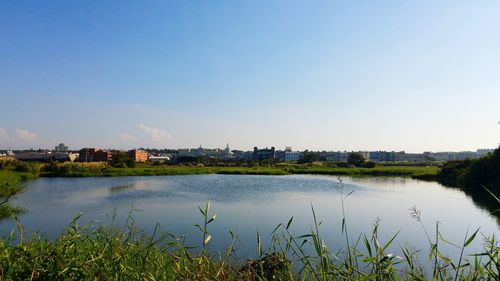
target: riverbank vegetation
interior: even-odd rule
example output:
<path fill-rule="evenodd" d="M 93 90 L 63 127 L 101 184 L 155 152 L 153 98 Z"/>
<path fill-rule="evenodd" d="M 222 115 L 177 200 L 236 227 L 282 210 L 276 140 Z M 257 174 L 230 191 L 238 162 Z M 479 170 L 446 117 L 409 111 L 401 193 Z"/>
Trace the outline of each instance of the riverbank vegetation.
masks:
<path fill-rule="evenodd" d="M 475 160 L 451 161 L 446 163 L 438 173 L 435 178 L 441 183 L 447 186 L 461 189 L 467 194 L 472 197 L 474 201 L 486 206 L 489 210 L 497 215 L 500 215 L 497 202 L 500 197 L 500 148 L 497 148 L 494 152 L 483 158 Z"/>
<path fill-rule="evenodd" d="M 372 168 L 346 167 L 339 167 L 331 165 L 311 164 L 283 164 L 269 165 L 235 166 L 205 166 L 201 164 L 197 165 L 154 165 L 141 163 L 137 163 L 134 168 L 126 167 L 117 168 L 105 163 L 54 163 L 45 165 L 40 176 L 78 177 L 119 176 L 149 176 L 172 175 L 209 174 L 240 174 L 263 175 L 315 174 L 334 175 L 363 176 L 401 176 L 416 177 L 429 175 L 434 176 L 439 172 L 439 168 L 430 166 L 376 166 Z"/>
<path fill-rule="evenodd" d="M 199 208 L 202 215 L 202 223 L 194 226 L 199 230 L 199 243 L 194 247 L 186 242 L 187 237 L 162 232 L 158 224 L 150 237 L 135 227 L 131 214 L 124 225 L 80 226 L 77 217 L 57 239 L 50 241 L 38 235 L 26 238 L 20 221 L 17 231 L 0 240 L 0 280 L 322 280 L 499 280 L 500 250 L 494 236 L 482 238 L 478 230 L 464 234 L 464 241 L 454 246 L 460 249 L 460 256 L 452 260 L 441 252 L 442 244 L 450 244 L 436 226 L 435 233 L 428 233 L 422 223 L 422 237 L 429 240 L 428 249 L 415 249 L 410 246 L 403 246 L 394 251 L 388 249 L 396 249 L 397 234 L 385 242 L 379 239 L 379 226 L 376 222 L 371 233 L 361 234 L 353 242 L 348 235 L 348 222 L 343 218 L 341 228 L 344 239 L 335 245 L 326 245 L 321 234 L 321 223 L 312 208 L 312 227 L 310 233 L 298 234 L 293 233 L 293 217 L 286 223 L 279 224 L 269 236 L 262 236 L 257 232 L 257 247 L 254 260 L 242 261 L 237 251 L 239 240 L 236 233 L 231 231 L 227 234 L 230 238 L 227 248 L 216 253 L 210 253 L 207 248 L 211 240 L 210 225 L 216 218 L 212 213 L 209 202 L 205 207 Z M 474 240 L 483 239 L 483 251 L 471 254 L 466 249 Z M 419 224 L 422 219 L 419 210 L 411 209 L 411 215 Z M 262 237 L 270 237 L 270 246 L 264 250 Z M 420 261 L 427 261 L 431 268 L 426 268 Z M 347 195 L 341 191 L 344 200 Z"/>
<path fill-rule="evenodd" d="M 20 191 L 20 184 L 21 178 L 18 173 L 15 173 L 10 171 L 6 171 L 0 170 L 0 219 L 13 216 L 23 211 L 23 209 L 18 207 L 14 207 L 8 204 L 8 200 Z"/>
<path fill-rule="evenodd" d="M 45 163 L 24 162 L 13 160 L 8 161 L 0 161 L 0 171 L 10 171 L 23 178 L 50 177 L 92 177 L 133 176 L 191 175 L 192 174 L 221 174 L 276 175 L 305 174 L 339 175 L 354 176 L 404 176 L 417 178 L 434 177 L 439 173 L 439 167 L 433 166 L 394 166 L 374 165 L 372 168 L 344 165 L 327 164 L 319 162 L 304 164 L 281 163 L 271 164 L 259 164 L 259 163 L 239 165 L 216 165 L 206 166 L 202 164 L 192 165 L 176 165 L 149 163 L 136 163 L 133 165 L 122 165 L 122 162 L 104 163 L 105 162 L 84 163 L 72 162 L 57 163 L 59 162 Z"/>
<path fill-rule="evenodd" d="M 41 164 L 35 163 L 25 163 L 17 161 L 0 161 L 0 220 L 7 217 L 11 217 L 24 211 L 25 208 L 13 206 L 9 203 L 10 198 L 14 196 L 22 190 L 22 180 L 31 179 L 38 177 L 40 173 Z"/>

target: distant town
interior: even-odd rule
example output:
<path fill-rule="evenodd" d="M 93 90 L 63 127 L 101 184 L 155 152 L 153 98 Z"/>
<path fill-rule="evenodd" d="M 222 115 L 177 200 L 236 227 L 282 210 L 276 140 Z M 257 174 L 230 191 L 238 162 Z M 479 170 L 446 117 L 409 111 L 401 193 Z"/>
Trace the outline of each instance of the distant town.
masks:
<path fill-rule="evenodd" d="M 0 157 L 28 161 L 49 162 L 53 161 L 64 162 L 108 162 L 112 160 L 114 153 L 125 152 L 136 162 L 159 162 L 173 164 L 189 163 L 193 162 L 202 163 L 235 162 L 265 161 L 307 163 L 319 161 L 324 162 L 347 162 L 351 155 L 355 154 L 362 157 L 366 161 L 377 163 L 418 163 L 441 162 L 470 159 L 477 159 L 485 156 L 494 151 L 494 149 L 478 149 L 474 151 L 408 153 L 401 151 L 295 151 L 289 146 L 281 150 L 274 147 L 262 148 L 255 147 L 248 151 L 230 149 L 229 144 L 223 149 L 216 148 L 212 149 L 202 147 L 181 149 L 160 149 L 142 148 L 125 151 L 113 149 L 101 149 L 94 147 L 88 147 L 77 150 L 71 150 L 63 143 L 61 143 L 52 150 L 43 149 L 17 150 L 0 150 Z"/>

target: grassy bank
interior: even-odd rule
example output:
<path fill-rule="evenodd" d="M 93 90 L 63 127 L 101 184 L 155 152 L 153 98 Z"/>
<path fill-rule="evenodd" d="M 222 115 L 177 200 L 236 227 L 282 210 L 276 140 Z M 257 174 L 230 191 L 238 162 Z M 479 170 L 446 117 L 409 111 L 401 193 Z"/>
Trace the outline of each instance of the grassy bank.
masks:
<path fill-rule="evenodd" d="M 295 167 L 288 170 L 290 173 L 297 174 L 317 174 L 336 175 L 359 176 L 402 176 L 413 177 L 432 176 L 437 174 L 439 170 L 439 167 L 411 166 L 377 166 L 373 168 L 362 168 L 354 167 L 350 168 L 336 167 Z"/>
<path fill-rule="evenodd" d="M 104 163 L 62 163 L 60 164 L 47 165 L 41 175 L 46 176 L 73 177 L 126 176 L 150 176 L 173 175 L 210 174 L 240 174 L 263 175 L 313 174 L 332 175 L 363 176 L 385 176 L 432 177 L 438 173 L 439 168 L 435 167 L 407 166 L 377 166 L 373 168 L 353 168 L 301 165 L 251 166 L 185 166 L 163 165 L 159 166 L 144 164 L 139 164 L 133 168 L 116 168 Z"/>
<path fill-rule="evenodd" d="M 131 216 L 123 226 L 78 226 L 78 217 L 56 240 L 50 241 L 37 235 L 25 240 L 22 226 L 18 222 L 18 233 L 0 240 L 0 280 L 322 280 L 499 280 L 500 250 L 494 237 L 481 238 L 477 231 L 465 234 L 463 243 L 456 245 L 462 252 L 459 258 L 451 259 L 440 252 L 443 243 L 448 243 L 437 228 L 434 233 L 428 233 L 424 227 L 422 235 L 429 238 L 429 249 L 414 249 L 410 246 L 400 248 L 399 252 L 389 252 L 389 246 L 397 241 L 397 234 L 387 241 L 380 241 L 378 237 L 379 225 L 375 225 L 371 233 L 360 234 L 358 241 L 350 241 L 347 235 L 348 229 L 345 217 L 341 226 L 344 240 L 335 245 L 326 245 L 321 236 L 320 225 L 312 208 L 312 230 L 302 235 L 293 233 L 293 217 L 287 223 L 279 224 L 269 237 L 271 244 L 269 248 L 263 250 L 261 237 L 257 231 L 256 259 L 244 261 L 239 258 L 235 244 L 238 240 L 237 235 L 230 231 L 231 239 L 228 247 L 216 254 L 209 253 L 206 249 L 211 240 L 210 225 L 215 219 L 208 204 L 200 210 L 202 216 L 201 223 L 195 226 L 200 230 L 198 238 L 200 243 L 194 248 L 185 244 L 185 237 L 165 233 L 157 226 L 151 236 L 144 235 L 142 231 L 135 228 Z M 484 250 L 473 255 L 465 255 L 466 249 L 476 239 L 483 239 Z M 425 268 L 418 262 L 427 259 L 432 268 Z M 413 217 L 420 223 L 420 213 L 414 209 Z"/>

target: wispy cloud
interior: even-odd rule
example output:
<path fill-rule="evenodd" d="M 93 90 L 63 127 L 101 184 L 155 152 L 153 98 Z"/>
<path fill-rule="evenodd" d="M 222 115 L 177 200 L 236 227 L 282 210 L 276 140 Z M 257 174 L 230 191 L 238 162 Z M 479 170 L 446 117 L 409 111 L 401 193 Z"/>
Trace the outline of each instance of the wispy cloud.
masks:
<path fill-rule="evenodd" d="M 4 128 L 0 128 L 0 140 L 3 140 L 8 139 L 8 135 L 6 130 Z"/>
<path fill-rule="evenodd" d="M 157 143 L 169 140 L 172 136 L 166 131 L 161 129 L 149 127 L 144 125 L 145 124 L 139 124 L 137 127 L 143 131 L 148 134 L 152 141 Z"/>
<path fill-rule="evenodd" d="M 29 130 L 21 129 L 17 128 L 16 130 L 15 128 L 15 133 L 18 138 L 22 140 L 31 141 L 35 140 L 37 138 L 37 134 L 33 132 L 27 131 Z"/>

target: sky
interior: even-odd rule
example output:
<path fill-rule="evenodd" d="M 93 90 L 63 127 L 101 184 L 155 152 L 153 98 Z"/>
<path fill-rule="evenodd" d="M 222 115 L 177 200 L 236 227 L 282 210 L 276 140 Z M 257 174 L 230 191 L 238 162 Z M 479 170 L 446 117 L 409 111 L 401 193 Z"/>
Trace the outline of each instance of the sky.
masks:
<path fill-rule="evenodd" d="M 73 149 L 84 147 L 117 148 L 123 149 L 140 147 L 179 148 L 191 147 L 222 148 L 228 143 L 232 149 L 252 150 L 253 146 L 318 150 L 459 151 L 498 147 L 500 137 L 500 1 L 290 1 L 40 1 L 2 0 L 0 4 L 0 149 L 51 148 L 61 142 Z"/>

